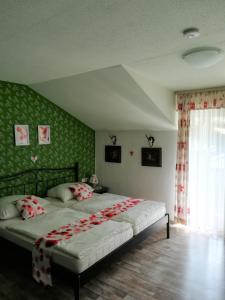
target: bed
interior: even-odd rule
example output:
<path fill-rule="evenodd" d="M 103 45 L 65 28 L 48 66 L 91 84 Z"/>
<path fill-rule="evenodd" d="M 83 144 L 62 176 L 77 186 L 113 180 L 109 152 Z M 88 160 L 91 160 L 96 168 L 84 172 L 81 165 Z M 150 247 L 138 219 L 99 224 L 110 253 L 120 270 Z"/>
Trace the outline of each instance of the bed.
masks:
<path fill-rule="evenodd" d="M 132 225 L 134 235 L 136 235 L 142 231 L 146 228 L 165 216 L 166 212 L 166 208 L 165 203 L 155 201 L 145 200 L 138 205 L 129 210 L 118 215 L 113 218 L 114 221 L 122 222 L 126 222 Z M 56 206 L 61 207 L 68 207 L 77 211 L 87 212 L 91 214 L 96 213 L 101 210 L 112 206 L 125 200 L 130 197 L 108 193 L 100 194 L 94 193 L 93 197 L 89 199 L 83 201 L 69 200 L 64 203 L 55 198 L 47 197 L 50 202 Z"/>
<path fill-rule="evenodd" d="M 87 231 L 83 232 L 66 242 L 55 246 L 52 251 L 52 258 L 53 262 L 62 266 L 75 273 L 80 273 L 87 269 L 92 265 L 123 244 L 132 238 L 133 234 L 130 224 L 123 222 L 122 224 L 112 221 L 108 221 Z M 20 217 L 7 220 L 0 220 L 0 235 L 4 238 L 19 245 L 31 252 L 35 241 L 46 233 L 70 222 L 83 218 L 88 217 L 88 214 L 81 212 L 72 210 L 67 208 L 59 209 L 51 205 L 47 207 L 47 213 L 39 216 L 34 219 L 30 219 L 24 222 Z"/>
<path fill-rule="evenodd" d="M 146 213 L 147 222 L 143 222 L 143 226 L 138 222 L 134 223 L 134 219 L 137 214 L 136 208 L 132 208 L 133 212 L 128 214 L 126 213 L 119 217 L 97 226 L 89 231 L 81 234 L 76 237 L 76 247 L 71 240 L 68 246 L 70 251 L 55 246 L 52 252 L 52 259 L 55 264 L 59 265 L 73 273 L 75 277 L 74 294 L 75 299 L 79 300 L 79 290 L 81 285 L 100 270 L 114 258 L 124 252 L 138 242 L 147 237 L 150 230 L 153 224 L 162 220 L 166 219 L 167 223 L 167 238 L 169 238 L 169 215 L 165 213 L 165 206 L 160 206 L 155 202 L 149 202 L 145 201 L 141 210 Z M 56 199 L 48 199 L 47 214 L 30 221 L 24 226 L 24 222 L 17 218 L 6 220 L 0 222 L 0 237 L 30 251 L 31 251 L 35 240 L 51 228 L 62 223 L 55 222 L 56 219 L 61 220 L 63 224 L 71 218 L 77 218 L 84 217 L 91 213 L 96 212 L 107 201 L 107 205 L 124 200 L 123 196 L 108 194 L 101 195 L 94 194 L 96 202 L 77 203 L 72 201 L 60 206 Z M 78 181 L 79 175 L 78 162 L 74 167 L 55 169 L 35 169 L 5 177 L 0 178 L 0 195 L 14 194 L 23 192 L 25 194 L 34 194 L 44 196 L 49 188 L 63 182 Z M 148 219 L 148 210 L 150 206 L 154 212 Z M 53 223 L 49 223 L 52 217 Z M 31 224 L 32 230 L 29 229 Z"/>

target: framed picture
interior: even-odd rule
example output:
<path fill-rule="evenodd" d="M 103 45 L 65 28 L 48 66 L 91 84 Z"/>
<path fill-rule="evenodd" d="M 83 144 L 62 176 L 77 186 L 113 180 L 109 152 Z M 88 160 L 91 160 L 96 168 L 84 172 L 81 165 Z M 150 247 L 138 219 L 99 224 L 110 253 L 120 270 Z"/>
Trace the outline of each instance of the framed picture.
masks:
<path fill-rule="evenodd" d="M 50 126 L 48 125 L 38 125 L 38 138 L 39 144 L 43 145 L 46 144 L 50 144 Z"/>
<path fill-rule="evenodd" d="M 14 125 L 15 141 L 15 145 L 18 146 L 25 146 L 29 145 L 29 126 L 27 125 Z"/>
<path fill-rule="evenodd" d="M 142 157 L 142 166 L 149 166 L 158 167 L 162 167 L 162 148 L 142 148 L 141 159 Z"/>
<path fill-rule="evenodd" d="M 105 148 L 105 161 L 108 162 L 117 163 L 121 163 L 121 146 L 116 146 L 106 145 Z"/>

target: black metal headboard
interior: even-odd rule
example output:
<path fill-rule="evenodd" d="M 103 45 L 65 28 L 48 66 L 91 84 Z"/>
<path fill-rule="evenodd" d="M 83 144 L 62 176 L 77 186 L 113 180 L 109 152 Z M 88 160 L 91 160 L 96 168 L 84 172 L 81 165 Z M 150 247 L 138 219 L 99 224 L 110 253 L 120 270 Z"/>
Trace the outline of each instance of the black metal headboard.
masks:
<path fill-rule="evenodd" d="M 27 170 L 22 172 L 2 177 L 0 177 L 0 197 L 9 195 L 18 194 L 32 194 L 42 196 L 46 196 L 47 190 L 52 187 L 61 183 L 70 182 L 77 182 L 79 179 L 79 164 L 75 163 L 74 167 L 56 168 L 44 168 Z"/>

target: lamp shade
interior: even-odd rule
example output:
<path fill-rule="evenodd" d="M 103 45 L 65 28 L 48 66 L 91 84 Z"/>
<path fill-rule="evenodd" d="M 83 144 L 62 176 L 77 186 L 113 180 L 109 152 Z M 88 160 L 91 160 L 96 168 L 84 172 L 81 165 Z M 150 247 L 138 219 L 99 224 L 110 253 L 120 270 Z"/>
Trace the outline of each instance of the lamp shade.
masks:
<path fill-rule="evenodd" d="M 223 59 L 224 55 L 223 51 L 221 49 L 209 47 L 204 47 L 206 48 L 196 48 L 191 50 L 184 53 L 182 57 L 187 63 L 197 68 L 206 68 L 214 65 Z"/>
<path fill-rule="evenodd" d="M 96 174 L 93 174 L 90 178 L 90 183 L 94 185 L 97 185 L 99 182 L 98 178 Z"/>

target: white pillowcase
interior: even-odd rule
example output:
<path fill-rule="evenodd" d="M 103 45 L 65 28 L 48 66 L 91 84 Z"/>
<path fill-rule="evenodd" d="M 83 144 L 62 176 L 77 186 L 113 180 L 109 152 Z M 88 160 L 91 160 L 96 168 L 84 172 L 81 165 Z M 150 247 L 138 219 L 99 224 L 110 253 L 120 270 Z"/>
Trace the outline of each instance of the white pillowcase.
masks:
<path fill-rule="evenodd" d="M 27 196 L 23 195 L 10 195 L 12 196 L 1 197 L 0 200 L 0 219 L 4 220 L 16 217 L 20 215 L 19 212 L 14 203 L 15 203 L 16 200 L 22 199 Z"/>
<path fill-rule="evenodd" d="M 91 193 L 94 189 L 92 187 L 85 183 L 75 182 L 77 183 L 64 183 L 56 186 L 48 190 L 47 195 L 49 197 L 53 198 L 57 198 L 65 202 L 70 200 L 76 198 L 77 195 L 70 189 L 73 188 L 75 187 L 73 186 L 86 186 L 89 190 Z"/>
<path fill-rule="evenodd" d="M 47 195 L 48 197 L 57 198 L 65 202 L 74 198 L 74 196 L 69 187 L 73 185 L 75 183 L 64 183 L 59 185 L 58 185 L 52 188 L 47 191 Z"/>
<path fill-rule="evenodd" d="M 20 216 L 20 212 L 19 211 L 16 207 L 15 204 L 16 200 L 20 200 L 28 196 L 29 195 L 9 195 L 11 196 L 0 197 L 0 219 L 3 220 L 14 218 Z M 43 205 L 47 205 L 45 204 L 50 203 L 46 200 L 38 197 L 35 198 L 40 199 L 41 199 L 42 206 Z"/>

